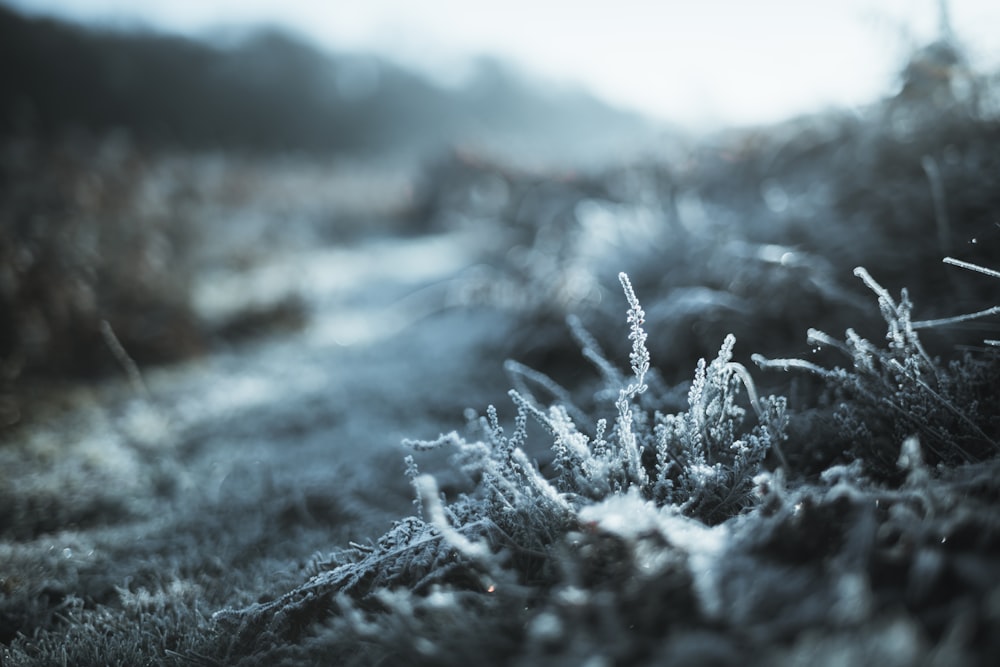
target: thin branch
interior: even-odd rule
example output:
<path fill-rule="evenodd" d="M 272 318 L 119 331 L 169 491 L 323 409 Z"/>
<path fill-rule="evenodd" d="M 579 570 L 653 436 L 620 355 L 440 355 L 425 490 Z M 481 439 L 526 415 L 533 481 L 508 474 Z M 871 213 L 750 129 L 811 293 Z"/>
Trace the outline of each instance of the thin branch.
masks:
<path fill-rule="evenodd" d="M 108 320 L 100 320 L 100 332 L 106 344 L 118 363 L 122 366 L 131 385 L 136 393 L 144 397 L 148 397 L 148 391 L 138 366 L 125 349 L 115 334 Z"/>
<path fill-rule="evenodd" d="M 984 274 L 991 277 L 1000 278 L 1000 272 L 983 267 L 979 265 L 967 262 L 950 257 L 945 257 L 943 260 L 944 263 Z"/>
<path fill-rule="evenodd" d="M 925 320 L 911 323 L 912 329 L 920 329 L 951 325 L 1000 314 L 1000 305 L 974 313 L 932 320 Z"/>

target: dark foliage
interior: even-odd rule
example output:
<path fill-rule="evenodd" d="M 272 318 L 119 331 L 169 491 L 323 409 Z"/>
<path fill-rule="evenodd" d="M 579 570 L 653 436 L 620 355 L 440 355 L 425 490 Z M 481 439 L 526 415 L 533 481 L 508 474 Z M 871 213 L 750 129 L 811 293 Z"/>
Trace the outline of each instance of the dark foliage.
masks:
<path fill-rule="evenodd" d="M 0 302 L 6 320 L 0 328 L 0 358 L 4 359 L 6 381 L 24 373 L 33 375 L 82 376 L 106 369 L 114 363 L 100 324 L 108 321 L 115 336 L 139 361 L 154 363 L 183 357 L 201 349 L 204 337 L 189 304 L 189 270 L 184 264 L 192 244 L 198 243 L 195 230 L 175 216 L 187 196 L 182 184 L 152 172 L 153 165 L 125 142 L 113 138 L 94 146 L 84 142 L 53 145 L 24 141 L 3 143 L 0 168 L 0 263 L 3 273 Z"/>

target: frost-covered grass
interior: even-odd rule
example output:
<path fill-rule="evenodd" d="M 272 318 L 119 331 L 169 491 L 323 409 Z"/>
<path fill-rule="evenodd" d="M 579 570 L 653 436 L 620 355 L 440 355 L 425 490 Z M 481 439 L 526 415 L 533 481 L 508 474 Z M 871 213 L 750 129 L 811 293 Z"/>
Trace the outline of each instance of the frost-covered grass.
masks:
<path fill-rule="evenodd" d="M 16 509 L 0 522 L 0 655 L 6 664 L 372 665 L 990 665 L 1000 656 L 1000 481 L 997 334 L 997 114 L 984 95 L 976 100 L 899 101 L 852 115 L 830 115 L 673 146 L 657 161 L 599 173 L 548 178 L 480 165 L 451 184 L 447 174 L 423 211 L 431 228 L 464 227 L 495 236 L 497 250 L 465 273 L 419 295 L 426 318 L 367 347 L 325 349 L 330 368 L 320 369 L 308 337 L 291 338 L 273 376 L 233 354 L 283 390 L 280 400 L 251 402 L 211 424 L 168 420 L 165 439 L 136 438 L 111 414 L 97 437 L 62 440 L 50 433 L 0 448 L 6 470 L 0 498 Z M 387 451 L 388 432 L 409 435 L 408 451 Z M 503 370 L 513 388 L 505 400 L 491 383 Z M 199 395 L 174 397 L 211 413 Z"/>
<path fill-rule="evenodd" d="M 1000 369 L 989 327 L 996 328 L 996 286 L 956 275 L 940 259 L 992 276 L 997 246 L 988 211 L 996 212 L 996 116 L 967 104 L 907 108 L 894 102 L 861 118 L 826 117 L 686 148 L 687 166 L 644 165 L 593 179 L 563 180 L 540 195 L 538 182 L 501 170 L 472 178 L 504 181 L 510 203 L 470 213 L 506 221 L 519 246 L 467 277 L 465 299 L 509 307 L 525 332 L 510 345 L 512 427 L 501 419 L 502 407 L 471 414 L 467 431 L 415 442 L 407 466 L 419 509 L 373 543 L 357 544 L 319 560 L 313 577 L 277 599 L 216 613 L 221 661 L 260 664 L 320 657 L 356 664 L 584 664 L 988 664 L 997 657 L 998 508 L 996 403 Z M 419 468 L 422 451 L 448 449 L 464 483 L 442 484 Z M 630 268 L 631 280 L 622 277 L 627 313 L 625 330 L 607 275 L 613 265 Z M 630 376 L 611 360 L 629 358 Z M 986 336 L 964 328 L 984 321 Z"/>
<path fill-rule="evenodd" d="M 815 480 L 792 467 L 782 453 L 788 436 L 785 398 L 758 396 L 749 370 L 731 360 L 735 339 L 727 337 L 716 360 L 698 362 L 685 411 L 673 415 L 642 405 L 651 368 L 642 308 L 625 273 L 620 277 L 628 305 L 631 376 L 624 380 L 584 331 L 584 355 L 601 370 L 607 385 L 598 393 L 614 405 L 613 425 L 600 417 L 579 425 L 569 414 L 582 411 L 558 401 L 546 407 L 513 389 L 509 395 L 517 409 L 513 431 L 507 436 L 493 405 L 470 423 L 475 442 L 453 432 L 432 441 L 407 441 L 417 453 L 447 447 L 473 488 L 450 498 L 406 457 L 419 509 L 370 545 L 356 544 L 314 564 L 315 573 L 305 584 L 274 600 L 214 614 L 226 640 L 223 663 L 247 658 L 249 665 L 300 659 L 299 651 L 340 661 L 460 665 L 474 655 L 491 664 L 573 664 L 586 656 L 603 664 L 738 663 L 745 650 L 757 664 L 796 664 L 808 655 L 863 664 L 916 664 L 927 651 L 946 664 L 976 664 L 999 648 L 987 630 L 997 619 L 989 606 L 997 594 L 996 435 L 996 416 L 955 394 L 995 389 L 998 359 L 987 354 L 944 369 L 924 351 L 912 323 L 906 294 L 899 305 L 861 268 L 856 272 L 875 293 L 888 327 L 886 350 L 850 332 L 844 345 L 817 331 L 810 338 L 850 353 L 852 367 L 827 370 L 803 359 L 756 360 L 763 368 L 800 369 L 820 376 L 839 400 L 840 426 L 855 449 L 851 464 L 830 466 Z M 538 422 L 551 451 L 542 464 L 526 455 L 529 419 Z M 896 442 L 893 480 L 886 480 L 886 453 L 873 446 L 874 437 Z M 549 378 L 520 371 L 560 397 L 566 393 Z M 753 408 L 751 425 L 741 401 Z M 655 395 L 645 405 L 663 404 Z"/>
<path fill-rule="evenodd" d="M 642 309 L 625 273 L 620 276 L 629 307 L 632 376 L 626 383 L 605 387 L 618 393 L 613 402 L 617 415 L 609 431 L 606 419 L 576 425 L 564 405 L 540 406 L 513 389 L 509 395 L 517 409 L 514 431 L 507 437 L 493 405 L 474 422 L 483 439 L 471 443 L 454 431 L 433 441 L 406 441 L 416 452 L 451 447 L 453 463 L 475 483 L 475 490 L 445 504 L 434 476 L 420 474 L 412 456 L 406 461 L 420 507 L 418 515 L 402 520 L 372 546 L 357 545 L 316 566 L 319 571 L 307 584 L 272 602 L 216 613 L 216 621 L 237 627 L 237 641 L 256 642 L 289 632 L 295 633 L 327 612 L 335 600 L 359 599 L 363 602 L 393 600 L 392 590 L 403 588 L 412 593 L 440 594 L 440 588 L 464 590 L 502 598 L 510 591 L 526 599 L 536 597 L 562 579 L 560 552 L 569 533 L 599 533 L 604 522 L 634 537 L 644 533 L 631 527 L 630 511 L 639 511 L 636 520 L 658 526 L 660 506 L 670 508 L 674 517 L 692 516 L 716 524 L 750 506 L 755 476 L 773 441 L 783 439 L 784 399 L 758 399 L 746 369 L 730 361 L 734 339 L 728 338 L 713 363 L 699 362 L 689 394 L 689 410 L 675 415 L 640 409 L 636 399 L 649 389 L 645 381 L 650 364 Z M 548 477 L 526 453 L 529 418 L 537 421 L 552 442 Z M 745 382 L 759 423 L 744 429 L 745 410 L 737 404 L 741 384 Z M 603 369 L 612 365 L 592 346 L 585 353 Z M 609 374 L 609 385 L 621 377 Z M 594 508 L 614 508 L 607 514 Z"/>

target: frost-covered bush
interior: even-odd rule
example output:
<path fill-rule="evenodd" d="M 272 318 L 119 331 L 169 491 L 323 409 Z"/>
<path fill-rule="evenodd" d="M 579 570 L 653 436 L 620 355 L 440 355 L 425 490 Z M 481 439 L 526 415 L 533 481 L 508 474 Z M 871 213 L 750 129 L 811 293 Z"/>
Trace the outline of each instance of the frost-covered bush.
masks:
<path fill-rule="evenodd" d="M 224 662 L 291 665 L 302 656 L 333 656 L 347 664 L 719 664 L 980 665 L 995 662 L 999 569 L 996 387 L 1000 386 L 995 340 L 951 363 L 934 356 L 951 351 L 956 335 L 937 335 L 968 317 L 913 321 L 909 293 L 895 298 L 862 269 L 856 272 L 879 301 L 875 312 L 863 287 L 839 284 L 841 274 L 861 263 L 877 267 L 886 285 L 908 284 L 922 301 L 950 289 L 928 312 L 937 319 L 954 303 L 975 311 L 996 292 L 943 281 L 925 263 L 951 251 L 970 261 L 995 251 L 985 218 L 996 213 L 996 119 L 979 114 L 966 117 L 929 110 L 908 126 L 883 127 L 875 108 L 871 114 L 804 119 L 767 132 L 739 132 L 704 142 L 631 193 L 625 189 L 561 194 L 554 218 L 537 211 L 519 229 L 524 235 L 497 269 L 479 274 L 485 301 L 530 309 L 510 344 L 524 363 L 508 362 L 516 417 L 507 431 L 494 407 L 472 417 L 471 432 L 409 443 L 417 452 L 407 465 L 420 512 L 396 523 L 380 540 L 317 559 L 311 580 L 279 598 L 215 615 L 228 649 Z M 652 298 L 645 312 L 625 279 L 630 336 L 607 336 L 608 270 L 631 266 L 635 288 Z M 781 356 L 808 326 L 813 358 L 801 348 L 789 358 L 754 357 L 764 369 L 805 370 L 806 374 L 761 374 L 782 397 L 762 397 L 734 351 L 735 337 L 752 350 Z M 593 334 L 571 318 L 573 337 L 602 380 L 596 391 L 581 377 L 578 350 L 563 353 L 565 329 L 554 326 L 570 308 L 579 308 Z M 443 483 L 417 469 L 419 452 L 446 449 L 469 485 Z M 889 328 L 885 345 L 867 333 L 879 312 Z M 610 363 L 630 346 L 631 375 Z M 827 333 L 846 321 L 855 325 L 841 340 Z M 687 375 L 698 356 L 693 382 L 666 386 Z M 574 384 L 554 382 L 565 372 Z M 934 328 L 936 340 L 917 333 Z"/>
<path fill-rule="evenodd" d="M 861 268 L 856 272 L 875 293 L 890 330 L 885 350 L 849 330 L 844 343 L 812 330 L 810 341 L 848 354 L 850 366 L 830 369 L 802 359 L 754 359 L 763 368 L 805 369 L 823 380 L 839 417 L 825 437 L 842 440 L 855 456 L 813 475 L 785 452 L 823 444 L 791 433 L 788 419 L 795 414 L 781 397 L 760 398 L 748 370 L 733 360 L 734 338 L 727 337 L 714 361 L 699 360 L 683 411 L 669 411 L 678 389 L 666 389 L 651 366 L 642 308 L 626 275 L 619 276 L 628 302 L 631 375 L 621 374 L 577 320 L 569 328 L 604 381 L 591 411 L 576 406 L 571 392 L 539 372 L 509 362 L 517 418 L 508 434 L 493 406 L 470 420 L 475 438 L 452 432 L 430 441 L 408 441 L 415 452 L 448 448 L 455 467 L 473 483 L 462 493 L 445 494 L 435 477 L 420 473 L 413 455 L 406 458 L 419 512 L 395 523 L 379 540 L 315 559 L 310 580 L 277 599 L 215 613 L 216 628 L 226 634 L 220 659 L 226 664 L 296 664 L 309 655 L 333 656 L 347 664 L 460 665 L 475 657 L 491 664 L 578 664 L 590 658 L 605 664 L 744 664 L 749 646 L 755 664 L 798 664 L 813 654 L 865 664 L 913 665 L 930 650 L 950 664 L 971 665 L 995 643 L 979 630 L 995 616 L 984 605 L 1000 592 L 995 583 L 1000 553 L 996 515 L 996 420 L 986 407 L 999 367 L 990 353 L 944 367 L 925 352 L 915 331 L 993 314 L 993 310 L 941 321 L 912 321 L 907 294 L 897 302 Z M 537 463 L 529 453 L 533 421 L 548 442 L 548 454 Z M 962 629 L 945 621 L 952 609 L 963 609 Z"/>
<path fill-rule="evenodd" d="M 645 514 L 651 531 L 661 520 L 657 508 L 714 525 L 753 505 L 755 478 L 768 452 L 784 438 L 785 399 L 758 397 L 747 369 L 731 360 L 735 340 L 729 336 L 713 362 L 700 361 L 688 395 L 688 410 L 672 415 L 642 408 L 637 398 L 649 390 L 650 363 L 642 308 L 625 273 L 619 276 L 627 299 L 632 376 L 625 381 L 594 345 L 585 345 L 583 354 L 602 370 L 607 384 L 601 395 L 611 397 L 616 415 L 610 429 L 605 418 L 578 425 L 569 414 L 581 412 L 561 403 L 545 407 L 514 389 L 509 393 L 517 409 L 514 430 L 507 435 L 493 406 L 474 421 L 482 439 L 470 441 L 453 431 L 432 441 L 408 441 L 415 451 L 450 447 L 454 464 L 476 482 L 473 490 L 447 502 L 433 476 L 420 474 L 412 457 L 407 457 L 407 469 L 417 495 L 419 514 L 402 520 L 373 545 L 359 545 L 316 564 L 314 575 L 307 583 L 276 600 L 242 609 L 217 612 L 216 619 L 237 629 L 236 636 L 258 645 L 300 633 L 311 623 L 330 614 L 350 600 L 369 612 L 383 608 L 396 588 L 429 595 L 443 587 L 489 594 L 498 589 L 530 598 L 530 591 L 548 589 L 566 577 L 566 563 L 578 562 L 577 569 L 620 567 L 598 550 L 566 559 L 567 535 L 591 535 L 605 520 L 618 527 L 629 520 L 623 506 L 606 504 L 617 498 Z M 546 474 L 527 453 L 528 419 L 537 421 L 551 441 L 551 461 Z M 564 394 L 551 379 L 521 370 L 559 395 Z M 748 426 L 742 401 L 751 405 L 755 423 Z M 578 329 L 577 338 L 592 343 L 586 333 Z"/>
<path fill-rule="evenodd" d="M 912 304 L 905 288 L 898 302 L 860 266 L 854 273 L 876 294 L 882 316 L 887 324 L 887 346 L 882 348 L 848 328 L 843 342 L 817 329 L 809 329 L 808 336 L 809 345 L 834 348 L 850 360 L 849 366 L 829 369 L 802 359 L 768 359 L 754 354 L 754 361 L 763 368 L 802 369 L 819 376 L 832 391 L 837 405 L 835 416 L 842 438 L 848 441 L 855 457 L 864 460 L 883 473 L 894 474 L 899 444 L 911 436 L 918 436 L 934 462 L 965 463 L 980 461 L 1000 453 L 1000 425 L 993 409 L 999 379 L 995 361 L 967 354 L 962 359 L 945 366 L 928 354 L 918 337 L 918 330 L 949 325 L 1000 313 L 1000 307 L 989 308 L 973 314 L 931 321 L 912 321 Z M 996 272 L 948 258 L 947 262 L 996 276 Z"/>

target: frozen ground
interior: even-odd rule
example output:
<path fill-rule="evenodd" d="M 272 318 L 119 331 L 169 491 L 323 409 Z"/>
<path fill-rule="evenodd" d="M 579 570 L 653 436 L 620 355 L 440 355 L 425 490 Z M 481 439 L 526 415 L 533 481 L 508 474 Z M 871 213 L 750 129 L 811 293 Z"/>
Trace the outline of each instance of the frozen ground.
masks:
<path fill-rule="evenodd" d="M 473 258 L 474 238 L 451 234 L 320 250 L 285 263 L 275 260 L 244 276 L 242 282 L 209 281 L 198 291 L 201 308 L 221 308 L 247 294 L 261 295 L 254 282 L 300 294 L 313 314 L 308 327 L 287 336 L 251 343 L 177 366 L 143 372 L 144 389 L 123 380 L 73 392 L 45 418 L 25 428 L 0 449 L 2 517 L 0 639 L 10 641 L 16 632 L 31 637 L 35 629 L 78 605 L 114 615 L 132 594 L 180 589 L 205 617 L 217 607 L 298 582 L 309 555 L 380 535 L 393 519 L 410 512 L 412 493 L 403 475 L 403 437 L 429 437 L 463 423 L 463 408 L 505 400 L 501 364 L 481 362 L 481 350 L 503 338 L 509 326 L 499 313 L 447 308 L 448 283 Z"/>
<path fill-rule="evenodd" d="M 172 320 L 147 317 L 158 298 L 189 317 L 203 347 L 167 345 L 173 364 L 54 394 L 0 445 L 0 662 L 7 665 L 299 665 L 303 664 L 514 665 L 993 665 L 1000 654 L 1000 552 L 996 333 L 997 199 L 997 125 L 992 110 L 929 101 L 912 109 L 899 100 L 865 114 L 837 114 L 707 139 L 669 159 L 591 175 L 523 173 L 462 154 L 427 170 L 427 183 L 286 161 L 195 158 L 113 160 L 99 172 L 85 152 L 61 175 L 44 159 L 23 161 L 11 216 L 61 215 L 41 298 L 27 298 L 45 281 L 21 282 L 18 335 L 30 353 L 35 308 L 49 308 L 53 344 L 36 350 L 39 373 L 50 356 L 72 361 L 78 341 L 59 308 L 76 305 L 84 323 L 107 318 L 136 358 L 148 329 Z M 445 449 L 419 453 L 420 476 L 403 464 L 402 438 L 429 438 L 455 430 Z M 300 328 L 270 326 L 288 303 L 301 311 Z M 491 404 L 500 412 L 463 431 L 469 413 Z M 565 315 L 578 314 L 591 335 L 567 336 Z M 125 292 L 116 312 L 92 306 L 115 291 Z M 523 366 L 503 366 L 509 355 L 565 384 L 566 391 Z M 946 254 L 985 268 L 970 272 L 940 262 Z M 39 232 L 22 240 L 29 250 L 52 240 Z M 512 385 L 524 399 L 515 411 L 505 391 Z M 88 349 L 114 362 L 100 337 Z M 160 289 L 133 290 L 133 275 Z M 224 335 L 236 323 L 254 335 Z"/>

